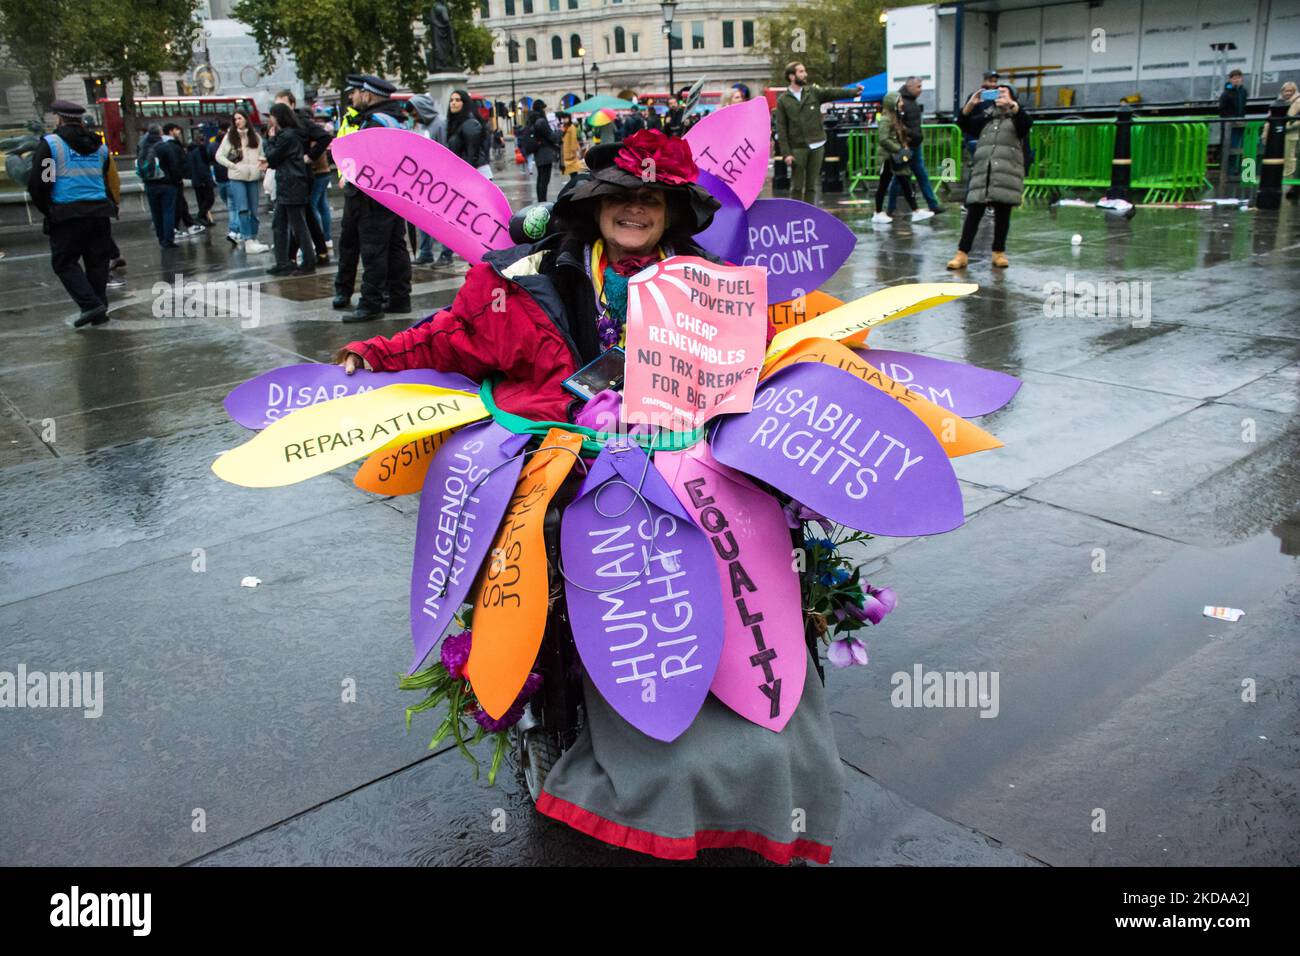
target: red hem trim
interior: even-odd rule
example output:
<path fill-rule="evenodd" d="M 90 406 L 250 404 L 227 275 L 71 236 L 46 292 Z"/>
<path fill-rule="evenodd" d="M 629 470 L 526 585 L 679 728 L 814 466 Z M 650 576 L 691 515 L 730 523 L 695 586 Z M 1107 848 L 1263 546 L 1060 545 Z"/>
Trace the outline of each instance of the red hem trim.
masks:
<path fill-rule="evenodd" d="M 535 804 L 539 812 L 605 843 L 669 860 L 683 860 L 695 858 L 699 850 L 738 847 L 750 850 L 777 864 L 788 864 L 795 856 L 823 864 L 829 863 L 831 847 L 809 840 L 797 839 L 789 843 L 781 843 L 755 832 L 743 830 L 732 831 L 712 830 L 697 831 L 692 837 L 669 838 L 616 823 L 544 791 Z"/>

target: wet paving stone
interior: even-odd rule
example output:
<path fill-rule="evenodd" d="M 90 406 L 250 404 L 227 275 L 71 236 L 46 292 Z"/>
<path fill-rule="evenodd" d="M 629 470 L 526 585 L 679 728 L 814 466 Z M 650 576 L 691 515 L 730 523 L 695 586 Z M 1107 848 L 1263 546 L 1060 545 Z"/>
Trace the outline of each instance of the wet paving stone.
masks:
<path fill-rule="evenodd" d="M 232 422 L 155 439 L 149 439 L 69 458 L 41 460 L 4 469 L 5 487 L 21 490 L 0 497 L 0 526 L 5 529 L 5 544 L 0 553 L 0 605 L 171 558 L 185 564 L 194 548 L 205 548 L 246 535 L 324 515 L 355 504 L 361 492 L 327 476 L 282 489 L 252 489 L 226 484 L 209 470 L 217 454 L 245 440 L 249 432 Z"/>
<path fill-rule="evenodd" d="M 1197 400 L 1163 395 L 1132 388 L 1043 373 L 1025 372 L 1021 389 L 1009 405 L 977 420 L 978 424 L 1004 442 L 1006 447 L 953 460 L 958 477 L 988 487 L 1019 491 L 1196 406 Z"/>
<path fill-rule="evenodd" d="M 29 419 L 55 418 L 76 412 L 129 405 L 218 385 L 233 386 L 265 370 L 269 364 L 282 364 L 281 356 L 269 360 L 266 346 L 231 334 L 210 335 L 205 325 L 191 340 L 183 330 L 167 335 L 167 341 L 142 349 L 122 349 L 102 355 L 84 355 L 68 361 L 52 362 L 8 371 L 4 375 L 4 395 Z"/>
<path fill-rule="evenodd" d="M 1181 541 L 1206 545 L 1230 545 L 1259 533 L 1300 510 L 1300 421 L 1277 413 L 1214 403 L 1203 405 L 1120 444 L 1024 492 L 1028 497 Z"/>
<path fill-rule="evenodd" d="M 1287 764 L 1300 750 L 1294 715 L 1300 687 L 1294 679 L 1293 634 L 1300 593 L 1298 559 L 1279 553 L 1284 544 L 1271 531 L 1224 550 L 1189 547 L 1071 512 L 1013 499 L 983 510 L 968 525 L 952 533 L 910 543 L 888 555 L 871 580 L 900 591 L 899 607 L 878 630 L 867 631 L 872 666 L 835 672 L 827 684 L 841 755 L 885 787 L 923 807 L 1051 864 L 1158 865 L 1216 860 L 1241 864 L 1280 864 L 1298 858 L 1297 825 L 1291 812 L 1300 796 L 1300 777 Z M 995 696 L 985 706 L 925 707 L 919 693 L 896 698 L 916 706 L 895 706 L 895 695 L 919 666 L 923 671 L 999 675 Z M 1248 608 L 1237 626 L 1200 616 L 1204 604 Z M 1240 697 L 1243 677 L 1271 689 L 1265 706 L 1246 705 Z M 1097 835 L 1089 828 L 1096 807 L 1108 810 L 1109 835 Z M 1233 812 L 1208 794 L 1231 794 Z M 1034 570 L 1028 574 L 1021 557 L 1033 554 Z"/>
<path fill-rule="evenodd" d="M 0 656 L 35 671 L 100 671 L 103 675 L 102 715 L 91 719 L 67 710 L 29 709 L 6 712 L 0 762 L 7 768 L 0 785 L 0 864 L 172 864 L 184 862 L 422 758 L 426 742 L 403 730 L 403 708 L 411 703 L 395 682 L 408 657 L 407 601 L 414 522 L 381 505 L 355 505 L 315 517 L 294 506 L 292 526 L 234 529 L 225 542 L 207 541 L 200 566 L 187 548 L 156 561 L 0 608 Z M 195 808 L 206 814 L 206 833 L 190 829 Z M 247 574 L 262 579 L 258 588 L 240 587 Z M 343 700 L 348 680 L 355 685 L 355 702 Z"/>

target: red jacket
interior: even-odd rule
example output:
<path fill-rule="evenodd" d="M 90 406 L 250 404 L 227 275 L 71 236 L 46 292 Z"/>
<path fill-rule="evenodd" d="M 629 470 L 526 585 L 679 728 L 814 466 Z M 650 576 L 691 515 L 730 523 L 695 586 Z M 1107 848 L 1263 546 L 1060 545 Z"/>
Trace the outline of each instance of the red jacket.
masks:
<path fill-rule="evenodd" d="M 361 356 L 374 370 L 393 371 L 425 367 L 460 373 L 478 382 L 496 373 L 502 378 L 494 387 L 494 399 L 501 409 L 535 420 L 567 421 L 571 396 L 560 384 L 578 368 L 579 351 L 569 333 L 566 310 L 555 293 L 554 283 L 536 271 L 544 254 L 535 247 L 522 246 L 487 255 L 484 262 L 472 266 L 450 307 L 389 339 L 382 336 L 347 344 L 346 349 Z"/>
<path fill-rule="evenodd" d="M 488 252 L 481 263 L 471 267 L 451 306 L 391 338 L 381 336 L 347 344 L 345 349 L 360 356 L 377 372 L 429 368 L 462 374 L 478 382 L 497 373 L 493 396 L 500 409 L 534 420 L 570 421 L 569 408 L 575 397 L 562 388 L 563 381 L 600 353 L 596 336 L 594 292 L 581 259 L 581 246 L 566 245 L 564 236 L 553 236 L 534 245 Z M 721 261 L 693 245 L 679 252 Z M 767 338 L 770 343 L 774 330 L 769 319 Z"/>

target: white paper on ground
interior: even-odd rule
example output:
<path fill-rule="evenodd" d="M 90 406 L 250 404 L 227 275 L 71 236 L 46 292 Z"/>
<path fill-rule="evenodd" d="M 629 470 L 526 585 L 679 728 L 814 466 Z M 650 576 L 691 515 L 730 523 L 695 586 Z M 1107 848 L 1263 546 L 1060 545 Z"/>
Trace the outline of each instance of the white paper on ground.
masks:
<path fill-rule="evenodd" d="M 1244 610 L 1226 607 L 1204 606 L 1203 615 L 1209 617 L 1224 620 L 1235 623 L 1245 614 Z"/>

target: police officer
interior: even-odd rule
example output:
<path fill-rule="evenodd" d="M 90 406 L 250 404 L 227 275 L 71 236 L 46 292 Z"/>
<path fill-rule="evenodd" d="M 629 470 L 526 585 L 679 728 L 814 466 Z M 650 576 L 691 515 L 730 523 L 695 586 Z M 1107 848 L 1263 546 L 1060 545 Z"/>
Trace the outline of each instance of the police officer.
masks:
<path fill-rule="evenodd" d="M 385 312 L 398 314 L 410 312 L 411 267 L 406 247 L 405 221 L 385 206 L 366 195 L 352 182 L 345 183 L 344 233 L 350 204 L 356 219 L 356 231 L 363 270 L 359 301 L 356 311 L 344 317 L 343 322 L 363 322 L 380 318 Z M 383 127 L 403 129 L 405 117 L 401 104 L 391 98 L 396 89 L 394 85 L 378 77 L 363 75 L 355 78 L 361 82 L 352 92 L 352 104 L 357 109 L 356 126 L 361 130 Z M 342 283 L 337 275 L 335 307 L 346 307 L 351 293 L 350 283 Z M 343 275 L 341 254 L 339 275 Z"/>
<path fill-rule="evenodd" d="M 34 151 L 32 173 L 27 187 L 34 205 L 45 217 L 44 229 L 49 237 L 53 270 L 82 312 L 74 324 L 76 328 L 108 322 L 107 286 L 114 248 L 109 219 L 117 217 L 120 200 L 120 187 L 116 168 L 102 139 L 83 125 L 84 106 L 58 99 L 50 107 L 60 123 L 53 133 L 45 135 Z"/>
<path fill-rule="evenodd" d="M 338 172 L 340 183 L 344 188 L 344 205 L 339 238 L 336 248 L 337 263 L 333 308 L 337 310 L 350 310 L 360 252 L 360 242 L 358 232 L 360 199 L 366 198 L 356 189 L 349 190 L 342 168 Z M 358 129 L 358 110 L 351 104 L 355 93 L 361 86 L 361 76 L 351 73 L 346 78 L 343 96 L 348 102 L 347 108 L 341 108 L 340 119 L 335 135 L 336 141 Z"/>

